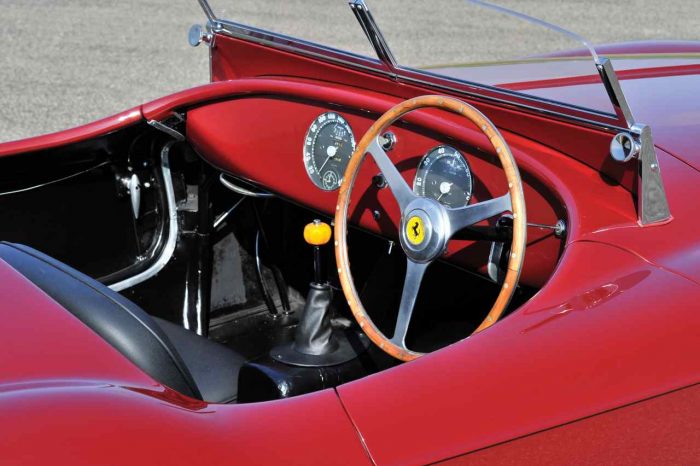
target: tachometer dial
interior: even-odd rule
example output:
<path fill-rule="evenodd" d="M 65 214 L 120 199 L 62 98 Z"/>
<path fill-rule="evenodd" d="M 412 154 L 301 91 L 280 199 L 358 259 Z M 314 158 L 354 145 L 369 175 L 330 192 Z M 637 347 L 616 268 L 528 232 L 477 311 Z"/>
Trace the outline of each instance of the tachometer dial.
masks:
<path fill-rule="evenodd" d="M 327 112 L 317 117 L 312 123 L 307 133 L 304 144 L 303 157 L 307 173 L 314 184 L 324 190 L 331 191 L 339 188 L 347 165 L 355 148 L 355 139 L 351 128 L 347 121 L 340 115 L 334 112 Z"/>
<path fill-rule="evenodd" d="M 471 171 L 468 162 L 459 151 L 449 146 L 442 145 L 431 149 L 420 161 L 413 185 L 414 192 L 418 195 L 435 199 L 444 205 L 454 208 L 466 206 L 471 198 L 473 183 Z"/>

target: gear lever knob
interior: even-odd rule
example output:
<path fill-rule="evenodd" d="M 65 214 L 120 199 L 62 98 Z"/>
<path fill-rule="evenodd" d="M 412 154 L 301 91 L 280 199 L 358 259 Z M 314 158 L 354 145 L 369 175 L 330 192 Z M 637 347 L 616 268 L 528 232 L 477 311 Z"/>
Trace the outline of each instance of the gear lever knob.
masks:
<path fill-rule="evenodd" d="M 332 233 L 331 229 L 329 225 L 317 219 L 311 223 L 307 224 L 304 229 L 304 238 L 306 242 L 314 247 L 314 282 L 320 284 L 323 282 L 322 277 L 322 264 L 320 246 L 327 244 L 330 240 Z"/>
<path fill-rule="evenodd" d="M 304 238 L 307 243 L 314 246 L 321 246 L 327 244 L 330 240 L 332 231 L 329 225 L 317 219 L 311 223 L 307 224 L 304 229 Z"/>

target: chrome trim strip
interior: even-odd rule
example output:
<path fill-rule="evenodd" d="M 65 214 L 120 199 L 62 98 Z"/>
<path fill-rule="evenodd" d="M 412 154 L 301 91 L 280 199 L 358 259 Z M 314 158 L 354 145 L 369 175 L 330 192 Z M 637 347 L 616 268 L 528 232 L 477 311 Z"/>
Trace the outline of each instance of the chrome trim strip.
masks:
<path fill-rule="evenodd" d="M 184 141 L 185 137 L 183 134 L 176 130 L 159 121 L 155 120 L 148 120 L 147 123 L 151 126 L 160 131 L 172 137 L 177 141 Z"/>
<path fill-rule="evenodd" d="M 161 152 L 161 167 L 167 203 L 168 231 L 168 235 L 166 243 L 162 250 L 160 257 L 147 269 L 138 274 L 108 286 L 113 290 L 118 292 L 134 286 L 151 278 L 163 269 L 166 264 L 170 261 L 175 250 L 178 234 L 177 210 L 169 162 L 169 150 L 176 141 L 169 141 L 163 148 Z"/>
<path fill-rule="evenodd" d="M 535 106 L 524 102 L 530 101 L 534 103 L 549 104 L 553 107 L 563 106 L 555 102 L 519 94 L 513 95 L 509 91 L 450 79 L 441 77 L 437 79 L 446 82 L 473 88 L 483 91 L 492 91 L 493 94 L 508 95 L 518 99 L 517 101 L 492 96 L 436 82 L 437 80 L 431 81 L 424 79 L 415 78 L 404 75 L 398 75 L 397 81 L 430 87 L 462 95 L 484 102 L 495 103 L 510 108 L 524 109 L 533 113 L 544 115 L 566 121 L 579 123 L 589 127 L 601 129 L 610 132 L 615 132 L 627 129 L 617 125 L 615 120 L 611 119 L 609 123 L 601 120 L 596 120 L 586 117 Z M 566 109 L 576 110 L 581 114 L 591 116 L 606 116 L 607 114 L 596 112 L 592 110 L 582 109 L 569 105 L 565 105 Z M 432 76 L 428 74 L 420 73 L 425 77 Z M 401 67 L 400 70 L 407 71 Z"/>
<path fill-rule="evenodd" d="M 235 184 L 230 181 L 226 180 L 224 173 L 221 173 L 219 177 L 220 182 L 223 186 L 232 191 L 240 195 L 248 197 L 259 198 L 268 198 L 275 197 L 275 195 L 271 193 L 265 192 L 255 192 L 242 187 Z"/>
<path fill-rule="evenodd" d="M 472 94 L 478 97 L 482 97 L 484 92 L 509 97 L 508 102 L 517 102 L 515 101 L 543 104 L 551 108 L 560 109 L 565 109 L 576 112 L 577 116 L 586 115 L 603 119 L 609 119 L 613 124 L 618 122 L 615 118 L 616 114 L 599 110 L 591 109 L 567 103 L 560 102 L 542 97 L 527 94 L 517 91 L 485 84 L 473 83 L 443 75 L 436 74 L 426 70 L 422 70 L 405 67 L 398 67 L 396 71 L 403 71 L 404 75 L 399 77 L 399 80 L 403 79 L 407 80 L 412 79 L 433 86 L 440 85 L 439 82 L 444 82 L 449 83 L 455 86 L 463 86 L 463 91 L 457 87 L 453 88 L 464 93 L 469 93 L 468 89 L 474 89 L 482 91 L 482 94 L 477 94 L 472 91 Z M 573 115 L 569 113 L 566 115 Z"/>

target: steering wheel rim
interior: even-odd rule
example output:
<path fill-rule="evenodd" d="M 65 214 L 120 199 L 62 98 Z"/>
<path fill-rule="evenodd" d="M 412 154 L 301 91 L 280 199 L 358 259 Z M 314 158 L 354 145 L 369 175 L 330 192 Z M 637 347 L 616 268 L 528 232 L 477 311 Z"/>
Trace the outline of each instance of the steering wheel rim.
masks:
<path fill-rule="evenodd" d="M 461 229 L 507 211 L 513 212 L 513 235 L 507 270 L 496 301 L 483 321 L 472 334 L 482 331 L 495 323 L 509 304 L 519 279 L 524 257 L 526 241 L 526 211 L 521 179 L 517 165 L 507 144 L 494 124 L 473 106 L 454 98 L 435 95 L 425 95 L 401 102 L 382 115 L 367 131 L 358 144 L 348 164 L 339 192 L 335 215 L 334 242 L 339 279 L 349 306 L 361 329 L 381 350 L 402 361 L 409 361 L 424 355 L 406 348 L 405 339 L 423 274 L 429 265 L 443 254 L 451 237 Z M 477 126 L 488 138 L 495 150 L 508 181 L 508 194 L 457 209 L 445 207 L 432 199 L 416 196 L 382 148 L 378 138 L 390 126 L 410 112 L 427 107 L 439 108 L 464 117 Z M 354 284 L 349 264 L 347 241 L 347 220 L 351 193 L 362 162 L 368 153 L 372 156 L 382 173 L 401 210 L 399 240 L 408 258 L 407 270 L 397 322 L 393 338 L 388 338 L 378 329 L 365 310 Z"/>

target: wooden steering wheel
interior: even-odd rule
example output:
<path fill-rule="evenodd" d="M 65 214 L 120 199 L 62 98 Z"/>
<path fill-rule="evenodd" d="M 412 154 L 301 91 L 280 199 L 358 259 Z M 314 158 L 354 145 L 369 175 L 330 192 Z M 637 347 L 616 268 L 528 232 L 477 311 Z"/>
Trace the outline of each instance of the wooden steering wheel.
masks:
<path fill-rule="evenodd" d="M 443 255 L 452 236 L 462 229 L 502 213 L 511 211 L 513 219 L 513 234 L 507 271 L 498 296 L 489 313 L 474 333 L 481 331 L 496 322 L 511 300 L 521 272 L 526 244 L 526 211 L 521 179 L 516 163 L 507 144 L 498 130 L 484 115 L 471 105 L 456 99 L 442 96 L 421 96 L 400 103 L 381 116 L 369 129 L 359 143 L 349 162 L 340 188 L 334 226 L 335 252 L 340 282 L 349 306 L 360 327 L 373 342 L 390 355 L 404 361 L 412 360 L 424 354 L 407 349 L 405 341 L 418 292 L 426 269 L 434 261 Z M 508 181 L 508 191 L 505 195 L 459 208 L 449 208 L 433 199 L 419 196 L 414 193 L 382 148 L 379 138 L 389 126 L 412 111 L 427 107 L 439 108 L 465 117 L 478 127 L 489 139 L 495 150 Z M 366 312 L 355 288 L 349 265 L 346 233 L 349 202 L 354 182 L 366 153 L 370 153 L 382 173 L 401 210 L 399 233 L 400 243 L 408 259 L 407 268 L 394 335 L 389 339 L 378 329 Z"/>

